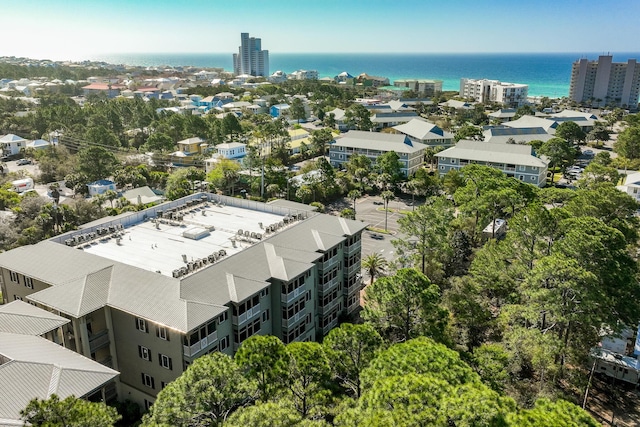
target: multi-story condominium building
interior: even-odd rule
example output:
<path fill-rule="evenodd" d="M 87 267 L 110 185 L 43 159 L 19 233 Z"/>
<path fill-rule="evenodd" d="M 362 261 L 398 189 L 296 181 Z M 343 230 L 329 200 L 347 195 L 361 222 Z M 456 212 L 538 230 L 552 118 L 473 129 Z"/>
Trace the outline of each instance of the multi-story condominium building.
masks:
<path fill-rule="evenodd" d="M 248 33 L 241 33 L 241 43 L 238 54 L 233 54 L 234 74 L 236 75 L 269 76 L 269 55 L 268 50 L 261 50 L 261 38 L 250 37 Z"/>
<path fill-rule="evenodd" d="M 392 128 L 397 131 L 408 136 L 412 141 L 430 146 L 450 146 L 454 144 L 454 135 L 451 133 L 443 130 L 436 125 L 421 118 L 415 118 L 408 122 L 394 127 Z"/>
<path fill-rule="evenodd" d="M 346 163 L 353 154 L 364 155 L 371 159 L 374 163 L 380 155 L 393 151 L 399 156 L 399 160 L 402 165 L 402 172 L 404 176 L 410 176 L 418 170 L 423 163 L 426 145 L 411 140 L 408 136 L 401 134 L 393 134 L 372 132 L 356 131 L 352 131 L 347 132 L 344 137 L 335 139 L 335 143 L 330 144 L 329 152 L 330 164 L 335 167 L 340 168 Z"/>
<path fill-rule="evenodd" d="M 442 92 L 443 80 L 413 79 L 401 79 L 399 80 L 395 80 L 393 84 L 396 87 L 404 87 L 408 88 L 416 93 L 421 94 L 428 97 L 432 96 L 436 93 Z"/>
<path fill-rule="evenodd" d="M 4 301 L 24 300 L 67 320 L 62 333 L 53 336 L 55 342 L 121 373 L 116 383 L 117 395 L 148 407 L 162 388 L 177 377 L 199 356 L 215 351 L 233 354 L 247 337 L 258 334 L 278 336 L 284 343 L 319 339 L 337 325 L 339 317 L 351 315 L 359 308 L 361 285 L 361 236 L 365 223 L 312 212 L 308 206 L 284 201 L 267 204 L 241 199 L 200 193 L 141 211 L 99 220 L 76 230 L 33 245 L 25 246 L 0 254 L 0 278 Z"/>
<path fill-rule="evenodd" d="M 288 79 L 297 80 L 317 80 L 318 78 L 318 71 L 316 70 L 306 70 L 300 69 L 302 70 L 297 70 L 291 73 L 287 76 Z"/>
<path fill-rule="evenodd" d="M 569 94 L 571 100 L 581 103 L 588 103 L 595 107 L 610 105 L 626 108 L 633 111 L 637 111 L 640 91 L 640 66 L 635 59 L 630 59 L 625 63 L 612 63 L 612 56 L 604 55 L 594 62 L 584 58 L 573 63 Z"/>
<path fill-rule="evenodd" d="M 519 107 L 523 105 L 527 102 L 528 90 L 528 85 L 512 83 L 501 82 L 497 80 L 461 78 L 460 83 L 460 96 L 469 99 L 484 103 L 491 102 L 499 103 L 511 107 Z"/>
<path fill-rule="evenodd" d="M 458 170 L 469 164 L 476 164 L 489 166 L 500 170 L 510 177 L 515 177 L 521 181 L 541 187 L 545 185 L 548 165 L 546 161 L 535 156 L 532 147 L 528 145 L 510 144 L 499 144 L 495 143 L 461 140 L 454 146 L 436 154 L 438 161 L 438 171 L 441 176 L 452 170 Z"/>

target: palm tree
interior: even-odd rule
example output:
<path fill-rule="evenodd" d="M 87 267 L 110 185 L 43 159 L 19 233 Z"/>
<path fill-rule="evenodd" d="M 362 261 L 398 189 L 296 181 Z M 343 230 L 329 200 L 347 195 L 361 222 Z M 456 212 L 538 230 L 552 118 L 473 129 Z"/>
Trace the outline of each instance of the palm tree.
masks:
<path fill-rule="evenodd" d="M 361 197 L 362 197 L 362 193 L 359 190 L 355 189 L 350 191 L 349 191 L 348 195 L 349 199 L 353 200 L 353 206 L 354 216 L 356 212 L 356 200 Z"/>
<path fill-rule="evenodd" d="M 385 218 L 385 233 L 387 230 L 387 225 L 388 207 L 389 201 L 394 198 L 394 194 L 392 191 L 386 190 L 381 193 L 381 196 L 384 202 Z"/>
<path fill-rule="evenodd" d="M 362 260 L 362 266 L 367 272 L 370 277 L 370 284 L 373 284 L 375 278 L 383 275 L 386 271 L 388 266 L 388 262 L 383 256 L 378 253 L 372 253 Z"/>

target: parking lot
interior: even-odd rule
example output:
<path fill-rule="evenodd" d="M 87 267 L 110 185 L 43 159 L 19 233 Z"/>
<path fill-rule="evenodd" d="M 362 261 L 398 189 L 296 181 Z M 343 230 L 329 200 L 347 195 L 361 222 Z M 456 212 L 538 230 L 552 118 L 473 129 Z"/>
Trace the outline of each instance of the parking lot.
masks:
<path fill-rule="evenodd" d="M 391 210 L 387 215 L 387 233 L 381 232 L 385 227 L 385 215 L 383 202 L 381 197 L 377 196 L 366 196 L 356 201 L 356 219 L 364 222 L 369 226 L 377 230 L 367 230 L 363 232 L 362 243 L 362 254 L 363 258 L 373 253 L 379 253 L 391 262 L 395 257 L 395 249 L 390 241 L 399 238 L 398 232 L 399 228 L 397 220 L 404 215 L 397 211 L 409 211 L 412 209 L 411 204 L 411 200 L 396 199 L 389 201 L 389 209 Z M 340 210 L 346 207 L 353 207 L 346 199 L 327 207 L 334 214 L 339 214 Z"/>

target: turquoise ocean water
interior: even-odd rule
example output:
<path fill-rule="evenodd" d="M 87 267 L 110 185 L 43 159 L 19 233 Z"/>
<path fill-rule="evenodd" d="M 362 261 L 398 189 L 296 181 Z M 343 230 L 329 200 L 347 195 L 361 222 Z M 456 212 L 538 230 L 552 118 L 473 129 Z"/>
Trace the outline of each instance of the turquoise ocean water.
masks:
<path fill-rule="evenodd" d="M 371 75 L 388 77 L 391 81 L 403 78 L 438 79 L 443 81 L 443 90 L 459 90 L 459 78 L 484 78 L 501 80 L 507 82 L 529 84 L 529 96 L 546 96 L 557 98 L 568 95 L 572 62 L 580 58 L 585 57 L 591 60 L 597 59 L 598 53 L 582 54 L 578 53 L 478 54 L 349 54 L 343 53 L 337 54 L 299 53 L 280 54 L 270 52 L 270 73 L 279 70 L 289 73 L 298 69 L 318 70 L 320 77 L 332 77 L 344 71 L 356 76 L 364 72 Z M 219 67 L 232 71 L 232 55 L 216 53 L 209 54 L 167 53 L 165 54 L 116 54 L 96 56 L 90 59 L 112 63 L 145 66 L 171 65 L 175 66 Z M 613 53 L 614 62 L 625 62 L 630 58 L 640 58 L 640 53 Z"/>

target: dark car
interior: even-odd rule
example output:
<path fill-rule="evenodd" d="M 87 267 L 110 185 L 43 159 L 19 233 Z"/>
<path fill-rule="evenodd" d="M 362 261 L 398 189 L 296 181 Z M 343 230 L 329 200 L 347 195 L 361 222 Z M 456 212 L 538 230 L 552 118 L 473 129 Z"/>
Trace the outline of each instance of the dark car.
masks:
<path fill-rule="evenodd" d="M 373 204 L 376 205 L 383 205 L 384 203 L 380 201 L 373 201 Z"/>
<path fill-rule="evenodd" d="M 384 238 L 384 236 L 380 234 L 374 233 L 372 233 L 371 235 L 371 239 L 372 238 L 376 240 L 383 240 Z"/>

